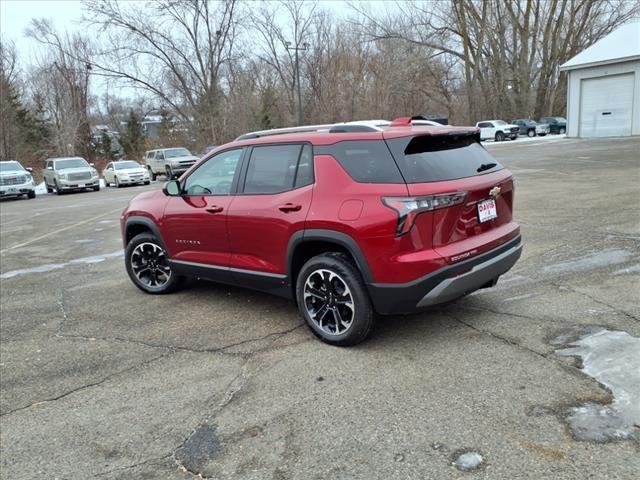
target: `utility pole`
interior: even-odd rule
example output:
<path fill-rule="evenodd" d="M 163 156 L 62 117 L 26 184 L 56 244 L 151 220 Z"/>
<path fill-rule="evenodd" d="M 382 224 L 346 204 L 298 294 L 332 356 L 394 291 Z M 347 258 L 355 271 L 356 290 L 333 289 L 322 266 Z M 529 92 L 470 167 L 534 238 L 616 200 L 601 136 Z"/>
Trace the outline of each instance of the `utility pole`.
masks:
<path fill-rule="evenodd" d="M 309 44 L 305 42 L 301 46 L 298 44 L 293 47 L 292 43 L 287 41 L 286 46 L 287 50 L 295 50 L 295 70 L 297 90 L 297 102 L 298 124 L 299 126 L 303 125 L 303 113 L 301 93 L 300 75 L 299 62 L 299 51 L 305 51 L 309 48 Z"/>

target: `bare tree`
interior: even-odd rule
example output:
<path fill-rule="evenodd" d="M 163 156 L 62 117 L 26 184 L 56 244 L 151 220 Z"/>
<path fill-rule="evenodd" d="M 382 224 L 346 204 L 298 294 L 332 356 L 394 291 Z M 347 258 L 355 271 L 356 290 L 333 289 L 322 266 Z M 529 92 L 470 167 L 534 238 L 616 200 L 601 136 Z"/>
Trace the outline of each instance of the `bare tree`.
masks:
<path fill-rule="evenodd" d="M 466 96 L 468 120 L 473 121 L 483 116 L 541 116 L 564 108 L 563 79 L 558 69 L 562 63 L 610 32 L 617 26 L 640 12 L 640 3 L 621 0 L 525 0 L 510 2 L 495 0 L 457 0 L 437 2 L 398 2 L 396 12 L 380 16 L 357 4 L 352 5 L 360 17 L 357 23 L 372 40 L 401 39 L 411 44 L 423 45 L 433 49 L 434 54 L 448 59 L 445 64 L 457 63 L 464 79 L 464 92 Z"/>
<path fill-rule="evenodd" d="M 91 158 L 93 154 L 89 117 L 89 82 L 92 66 L 92 49 L 89 41 L 80 34 L 59 33 L 48 20 L 38 20 L 34 19 L 26 32 L 28 36 L 47 47 L 37 57 L 31 73 L 31 85 L 33 100 L 37 108 L 44 113 L 51 126 L 52 140 L 57 153 L 71 155 L 80 153 L 86 158 Z"/>
<path fill-rule="evenodd" d="M 170 107 L 181 120 L 195 128 L 199 135 L 215 143 L 223 137 L 220 120 L 225 90 L 224 86 L 226 70 L 233 58 L 240 25 L 238 17 L 238 2 L 234 0 L 214 3 L 207 0 L 188 0 L 184 1 L 162 0 L 146 3 L 143 9 L 139 4 L 124 5 L 115 0 L 86 0 L 85 6 L 90 15 L 85 19 L 86 25 L 98 29 L 103 50 L 94 63 L 96 74 L 111 78 L 155 96 L 161 103 Z"/>
<path fill-rule="evenodd" d="M 293 0 L 283 0 L 272 6 L 265 3 L 255 10 L 252 16 L 253 26 L 260 40 L 257 44 L 262 46 L 259 56 L 261 60 L 275 70 L 286 92 L 291 119 L 295 118 L 297 109 L 297 123 L 303 123 L 302 87 L 300 70 L 301 66 L 300 51 L 306 51 L 310 48 L 309 44 L 317 2 L 310 2 L 306 3 Z"/>

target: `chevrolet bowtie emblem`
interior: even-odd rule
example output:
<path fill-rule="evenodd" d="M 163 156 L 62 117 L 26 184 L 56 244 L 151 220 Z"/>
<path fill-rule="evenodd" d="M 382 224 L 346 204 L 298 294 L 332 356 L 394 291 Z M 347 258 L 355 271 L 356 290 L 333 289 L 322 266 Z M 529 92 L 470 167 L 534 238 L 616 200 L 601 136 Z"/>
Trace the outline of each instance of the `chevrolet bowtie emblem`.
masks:
<path fill-rule="evenodd" d="M 489 195 L 494 198 L 497 198 L 501 193 L 501 187 L 497 186 L 495 186 L 490 190 Z"/>

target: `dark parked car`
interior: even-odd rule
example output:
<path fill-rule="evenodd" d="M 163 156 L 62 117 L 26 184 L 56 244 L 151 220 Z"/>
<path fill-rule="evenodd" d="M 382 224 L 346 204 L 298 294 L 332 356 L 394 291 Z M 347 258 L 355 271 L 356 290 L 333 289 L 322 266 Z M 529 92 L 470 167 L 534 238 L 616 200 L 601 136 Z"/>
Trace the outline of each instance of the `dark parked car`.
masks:
<path fill-rule="evenodd" d="M 477 128 L 415 125 L 409 116 L 384 126 L 358 124 L 285 129 L 248 133 L 208 154 L 179 178 L 166 183 L 163 191 L 146 192 L 134 198 L 121 217 L 127 271 L 135 286 L 153 295 L 177 290 L 185 277 L 196 277 L 265 291 L 294 300 L 311 330 L 324 341 L 336 345 L 351 345 L 362 341 L 370 333 L 376 314 L 408 313 L 451 301 L 482 288 L 491 287 L 517 262 L 522 248 L 520 228 L 513 218 L 513 176 L 481 145 Z"/>
<path fill-rule="evenodd" d="M 564 117 L 543 117 L 538 121 L 541 123 L 547 123 L 550 128 L 550 133 L 559 134 L 566 134 L 566 126 L 567 122 Z"/>
<path fill-rule="evenodd" d="M 526 135 L 529 137 L 533 137 L 537 135 L 541 136 L 545 136 L 550 130 L 549 125 L 545 123 L 538 123 L 533 120 L 529 119 L 519 119 L 511 121 L 511 123 L 519 126 L 520 129 L 519 132 L 522 135 Z"/>

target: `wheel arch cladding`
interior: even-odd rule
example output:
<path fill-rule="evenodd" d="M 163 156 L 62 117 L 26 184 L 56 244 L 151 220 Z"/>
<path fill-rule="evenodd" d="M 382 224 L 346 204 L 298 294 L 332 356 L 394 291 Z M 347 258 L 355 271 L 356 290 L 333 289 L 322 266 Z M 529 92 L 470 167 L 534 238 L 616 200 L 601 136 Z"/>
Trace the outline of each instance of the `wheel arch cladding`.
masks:
<path fill-rule="evenodd" d="M 296 232 L 289 241 L 286 260 L 287 276 L 295 290 L 296 277 L 303 265 L 309 258 L 328 251 L 336 251 L 346 253 L 353 261 L 360 272 L 367 286 L 373 281 L 370 269 L 363 253 L 356 241 L 348 235 L 341 232 L 331 230 L 315 229 Z"/>
<path fill-rule="evenodd" d="M 132 216 L 127 219 L 125 225 L 125 236 L 124 240 L 125 246 L 136 236 L 142 233 L 150 233 L 154 235 L 160 243 L 162 247 L 166 250 L 162 237 L 156 224 L 150 218 L 139 216 Z"/>

